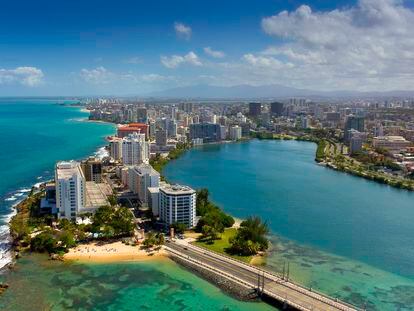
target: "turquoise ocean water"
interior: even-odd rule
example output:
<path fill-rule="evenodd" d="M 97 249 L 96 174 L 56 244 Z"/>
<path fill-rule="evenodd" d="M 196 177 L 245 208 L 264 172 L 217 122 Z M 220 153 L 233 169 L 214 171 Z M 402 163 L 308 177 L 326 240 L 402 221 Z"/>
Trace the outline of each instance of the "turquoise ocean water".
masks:
<path fill-rule="evenodd" d="M 180 311 L 187 310 L 202 311 L 211 310 L 234 311 L 270 311 L 275 309 L 263 303 L 250 303 L 238 301 L 222 293 L 219 289 L 188 271 L 183 269 L 169 259 L 156 259 L 152 261 L 138 262 L 125 262 L 110 264 L 69 264 L 46 260 L 39 255 L 24 257 L 17 266 L 18 270 L 8 276 L 6 280 L 11 286 L 0 298 L 0 310 L 9 311 L 59 310 L 92 310 L 125 311 L 137 310 Z"/>
<path fill-rule="evenodd" d="M 169 181 L 188 184 L 196 188 L 206 187 L 210 190 L 213 200 L 234 216 L 242 218 L 252 214 L 258 214 L 268 222 L 272 230 L 273 248 L 267 260 L 267 268 L 276 271 L 281 271 L 284 263 L 290 262 L 290 277 L 301 283 L 370 310 L 414 310 L 414 193 L 393 188 L 318 166 L 314 161 L 316 145 L 312 143 L 291 141 L 255 141 L 245 143 L 214 145 L 205 146 L 191 150 L 182 157 L 168 164 L 164 172 Z"/>
<path fill-rule="evenodd" d="M 34 184 L 53 178 L 53 165 L 59 160 L 77 159 L 91 155 L 105 144 L 105 137 L 114 133 L 114 126 L 110 124 L 85 122 L 88 114 L 75 107 L 67 107 L 57 104 L 70 103 L 60 100 L 26 99 L 0 99 L 0 130 L 3 149 L 0 154 L 0 267 L 11 260 L 6 252 L 7 246 L 8 221 L 13 212 L 12 206 L 21 200 L 29 191 Z"/>

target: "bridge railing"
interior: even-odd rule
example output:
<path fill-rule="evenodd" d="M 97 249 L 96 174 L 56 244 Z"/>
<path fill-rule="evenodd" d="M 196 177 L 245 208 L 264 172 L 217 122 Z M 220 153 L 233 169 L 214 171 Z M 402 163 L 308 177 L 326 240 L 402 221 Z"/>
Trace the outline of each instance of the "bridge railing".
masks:
<path fill-rule="evenodd" d="M 282 275 L 276 273 L 250 264 L 245 262 L 222 253 L 205 248 L 189 243 L 188 246 L 195 248 L 203 252 L 207 251 L 219 256 L 224 257 L 229 260 L 233 261 L 248 267 L 252 270 L 261 272 L 272 276 L 280 281 L 284 280 L 283 284 L 287 287 L 302 293 L 308 296 L 319 300 L 325 303 L 337 306 L 338 305 L 343 305 L 340 309 L 345 311 L 354 310 L 363 310 L 355 306 L 346 302 L 340 301 L 336 301 L 331 297 L 325 294 L 318 291 L 312 290 L 306 287 L 291 280 L 285 281 Z"/>
<path fill-rule="evenodd" d="M 184 255 L 179 252 L 167 247 L 168 251 L 174 254 L 182 259 L 196 264 L 232 280 L 248 288 L 256 289 L 256 285 L 245 281 L 225 272 L 204 263 L 189 256 Z M 308 304 L 304 305 L 290 300 L 286 297 L 283 297 L 274 293 L 265 290 L 264 292 L 269 296 L 274 298 L 281 302 L 285 302 L 296 309 L 306 311 L 310 311 L 314 310 L 314 306 Z"/>

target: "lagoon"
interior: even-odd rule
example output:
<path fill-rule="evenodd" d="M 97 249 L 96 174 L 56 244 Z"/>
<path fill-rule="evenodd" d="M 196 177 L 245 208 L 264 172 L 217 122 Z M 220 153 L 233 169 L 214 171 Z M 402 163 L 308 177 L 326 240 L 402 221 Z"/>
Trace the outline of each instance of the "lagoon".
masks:
<path fill-rule="evenodd" d="M 208 188 L 214 201 L 230 214 L 241 218 L 254 214 L 259 215 L 268 222 L 272 230 L 273 249 L 268 259 L 268 269 L 281 270 L 284 262 L 291 262 L 291 278 L 302 283 L 370 310 L 414 310 L 414 246 L 412 242 L 414 237 L 414 193 L 397 189 L 319 166 L 314 161 L 316 145 L 312 143 L 293 141 L 254 141 L 230 144 L 208 145 L 192 149 L 179 159 L 169 163 L 163 173 L 169 181 L 191 185 L 196 188 Z"/>

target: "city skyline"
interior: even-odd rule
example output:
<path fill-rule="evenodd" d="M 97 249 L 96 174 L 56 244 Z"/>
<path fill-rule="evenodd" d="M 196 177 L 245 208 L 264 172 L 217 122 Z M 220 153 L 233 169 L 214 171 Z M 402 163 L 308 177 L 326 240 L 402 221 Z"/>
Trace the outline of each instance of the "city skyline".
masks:
<path fill-rule="evenodd" d="M 49 0 L 34 4 L 25 3 L 22 11 L 21 4 L 7 3 L 1 13 L 0 92 L 3 96 L 103 95 L 149 95 L 160 91 L 179 87 L 211 85 L 227 87 L 241 85 L 259 86 L 276 84 L 295 88 L 322 91 L 354 90 L 363 91 L 412 90 L 414 58 L 412 52 L 414 45 L 414 36 L 409 22 L 414 19 L 413 1 L 386 0 L 332 1 L 306 1 L 290 1 L 228 2 L 210 1 L 207 5 L 189 1 L 140 3 L 124 1 L 115 5 L 93 1 L 87 3 L 75 2 L 57 5 Z"/>

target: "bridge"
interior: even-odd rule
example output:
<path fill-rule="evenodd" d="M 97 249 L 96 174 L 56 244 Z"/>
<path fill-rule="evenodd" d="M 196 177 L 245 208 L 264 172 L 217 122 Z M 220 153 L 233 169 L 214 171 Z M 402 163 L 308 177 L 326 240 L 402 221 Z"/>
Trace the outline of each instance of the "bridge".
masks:
<path fill-rule="evenodd" d="M 217 253 L 208 250 L 182 241 L 171 241 L 164 246 L 169 254 L 228 279 L 246 288 L 254 290 L 260 295 L 274 299 L 280 304 L 296 310 L 307 311 L 360 311 L 356 307 L 338 300 L 316 292 L 301 286 L 270 272 Z"/>

